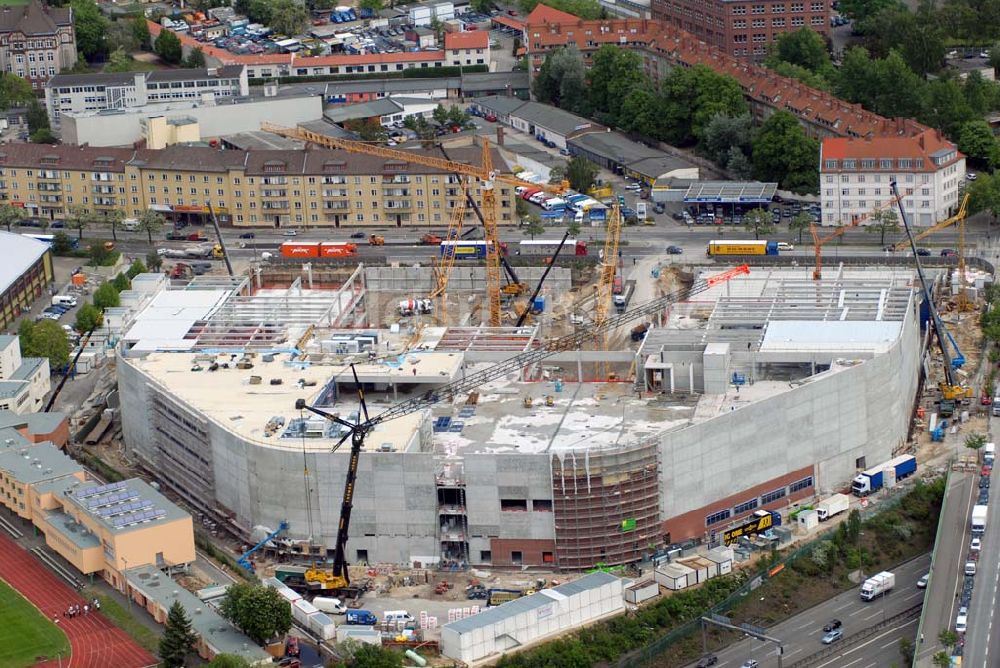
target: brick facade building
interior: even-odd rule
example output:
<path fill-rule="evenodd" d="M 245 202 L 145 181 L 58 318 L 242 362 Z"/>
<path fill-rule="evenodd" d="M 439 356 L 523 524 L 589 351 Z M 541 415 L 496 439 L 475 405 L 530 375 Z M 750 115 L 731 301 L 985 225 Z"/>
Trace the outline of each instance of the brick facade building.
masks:
<path fill-rule="evenodd" d="M 44 5 L 37 0 L 32 0 L 28 4 L 21 6 L 6 5 L 0 8 L 0 66 L 5 72 L 15 74 L 29 81 L 34 89 L 41 90 L 49 79 L 63 69 L 73 67 L 77 61 L 77 52 L 73 21 L 72 7 L 57 8 Z"/>

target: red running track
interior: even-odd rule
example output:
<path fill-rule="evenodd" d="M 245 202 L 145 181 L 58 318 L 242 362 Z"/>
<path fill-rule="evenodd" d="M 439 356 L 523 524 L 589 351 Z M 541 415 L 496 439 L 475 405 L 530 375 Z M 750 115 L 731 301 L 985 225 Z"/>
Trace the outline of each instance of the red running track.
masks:
<path fill-rule="evenodd" d="M 156 665 L 156 659 L 100 613 L 82 614 L 72 619 L 64 617 L 65 611 L 75 604 L 82 608 L 87 602 L 73 589 L 43 566 L 35 557 L 5 535 L 0 535 L 0 578 L 18 591 L 50 619 L 55 620 L 68 637 L 71 647 L 71 656 L 62 660 L 62 668 L 140 668 Z M 59 666 L 58 661 L 54 660 L 37 665 L 48 668 Z"/>

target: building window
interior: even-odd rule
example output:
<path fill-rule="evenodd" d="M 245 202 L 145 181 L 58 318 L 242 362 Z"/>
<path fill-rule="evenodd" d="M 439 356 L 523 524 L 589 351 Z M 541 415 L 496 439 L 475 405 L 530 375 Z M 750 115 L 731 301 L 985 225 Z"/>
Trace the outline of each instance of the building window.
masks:
<path fill-rule="evenodd" d="M 710 526 L 725 521 L 731 517 L 731 511 L 727 509 L 708 515 L 706 518 L 706 526 Z"/>
<path fill-rule="evenodd" d="M 737 505 L 733 509 L 733 515 L 739 515 L 755 509 L 758 507 L 758 499 L 755 498 Z"/>
<path fill-rule="evenodd" d="M 802 479 L 794 482 L 790 486 L 790 493 L 793 493 L 809 488 L 813 486 L 813 479 L 812 475 Z"/>
<path fill-rule="evenodd" d="M 786 488 L 781 488 L 761 495 L 760 500 L 761 505 L 766 505 L 782 498 L 786 496 Z"/>

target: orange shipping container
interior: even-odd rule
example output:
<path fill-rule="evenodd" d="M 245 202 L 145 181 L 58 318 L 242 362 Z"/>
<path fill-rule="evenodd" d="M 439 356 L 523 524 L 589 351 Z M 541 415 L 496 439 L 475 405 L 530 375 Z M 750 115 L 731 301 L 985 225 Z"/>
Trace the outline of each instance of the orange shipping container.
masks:
<path fill-rule="evenodd" d="M 82 273 L 76 273 L 71 276 L 72 285 L 77 286 L 82 286 L 86 285 L 86 275 Z"/>
<path fill-rule="evenodd" d="M 319 257 L 352 257 L 357 255 L 357 246 L 353 243 L 331 242 L 323 242 L 320 246 Z"/>
<path fill-rule="evenodd" d="M 281 256 L 295 258 L 312 258 L 319 257 L 320 246 L 319 242 L 283 242 L 280 247 Z"/>

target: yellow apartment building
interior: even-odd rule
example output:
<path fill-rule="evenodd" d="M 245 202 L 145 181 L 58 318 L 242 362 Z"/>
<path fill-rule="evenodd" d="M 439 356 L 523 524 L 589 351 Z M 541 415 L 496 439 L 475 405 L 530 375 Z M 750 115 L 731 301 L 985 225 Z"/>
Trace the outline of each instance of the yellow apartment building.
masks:
<path fill-rule="evenodd" d="M 182 569 L 196 559 L 192 517 L 139 478 L 104 485 L 88 480 L 83 468 L 50 441 L 32 442 L 30 416 L 17 416 L 18 420 L 6 420 L 4 411 L 0 417 L 0 504 L 10 513 L 35 526 L 44 534 L 46 543 L 83 574 L 98 576 L 124 592 L 123 570 L 147 565 L 159 569 Z M 39 428 L 55 433 L 50 425 L 40 417 Z"/>
<path fill-rule="evenodd" d="M 449 172 L 403 160 L 393 160 L 320 148 L 297 150 L 227 150 L 205 146 L 172 146 L 157 150 L 23 144 L 8 144 L 0 147 L 0 200 L 27 209 L 27 214 L 50 220 L 67 218 L 71 207 L 80 207 L 101 215 L 116 211 L 133 218 L 149 208 L 163 213 L 168 219 L 197 224 L 207 222 L 209 204 L 222 222 L 237 227 L 304 227 L 441 226 L 449 223 L 451 211 L 464 196 L 457 177 Z M 513 188 L 497 184 L 498 223 L 509 225 L 516 223 Z M 451 159 L 478 164 L 482 150 L 472 146 L 448 149 Z M 495 150 L 492 162 L 500 173 L 510 172 L 504 160 Z M 481 204 L 481 194 L 477 189 L 472 195 Z M 427 155 L 441 157 L 436 150 Z"/>

